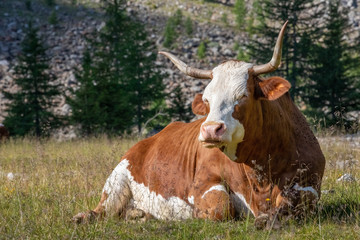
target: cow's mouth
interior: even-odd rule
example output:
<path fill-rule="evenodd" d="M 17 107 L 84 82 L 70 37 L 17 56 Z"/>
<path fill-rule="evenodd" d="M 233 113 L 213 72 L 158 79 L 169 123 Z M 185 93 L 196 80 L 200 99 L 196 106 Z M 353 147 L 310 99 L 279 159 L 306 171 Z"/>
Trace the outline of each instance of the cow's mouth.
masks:
<path fill-rule="evenodd" d="M 219 149 L 223 148 L 224 143 L 222 141 L 216 140 L 203 140 L 205 141 L 201 141 L 202 145 L 207 148 L 221 148 Z"/>

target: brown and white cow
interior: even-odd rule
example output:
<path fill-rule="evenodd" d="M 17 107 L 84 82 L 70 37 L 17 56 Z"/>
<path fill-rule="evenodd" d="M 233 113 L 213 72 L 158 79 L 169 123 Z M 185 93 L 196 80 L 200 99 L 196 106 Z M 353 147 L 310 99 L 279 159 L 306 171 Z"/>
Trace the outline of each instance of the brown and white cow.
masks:
<path fill-rule="evenodd" d="M 5 140 L 9 138 L 9 133 L 8 131 L 3 124 L 0 124 L 0 141 L 1 141 Z"/>
<path fill-rule="evenodd" d="M 284 214 L 291 214 L 303 210 L 306 204 L 313 206 L 320 197 L 320 187 L 325 164 L 325 160 L 318 143 L 304 117 L 292 101 L 287 92 L 291 85 L 281 77 L 259 78 L 260 74 L 275 70 L 280 65 L 281 47 L 285 24 L 280 32 L 272 60 L 268 64 L 257 66 L 240 61 L 231 60 L 223 63 L 212 70 L 202 70 L 189 67 L 170 53 L 160 52 L 171 59 L 180 70 L 193 77 L 212 79 L 206 88 L 203 95 L 196 95 L 193 104 L 193 112 L 207 116 L 191 123 L 176 122 L 169 125 L 162 131 L 154 136 L 139 142 L 128 151 L 106 181 L 100 202 L 94 210 L 76 215 L 72 220 L 79 222 L 98 216 L 122 214 L 129 206 L 140 210 L 159 219 L 171 219 L 206 218 L 220 220 L 230 216 L 235 217 L 248 212 L 256 217 L 256 224 L 262 227 Z"/>

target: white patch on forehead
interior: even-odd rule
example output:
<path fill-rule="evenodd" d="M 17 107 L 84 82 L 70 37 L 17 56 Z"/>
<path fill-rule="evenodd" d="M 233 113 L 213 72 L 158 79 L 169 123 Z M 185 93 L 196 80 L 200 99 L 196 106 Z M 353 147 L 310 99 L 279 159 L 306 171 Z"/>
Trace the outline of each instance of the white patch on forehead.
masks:
<path fill-rule="evenodd" d="M 243 62 L 239 61 L 228 61 L 213 69 L 213 79 L 206 88 L 203 95 L 203 99 L 211 99 L 215 95 L 220 95 L 224 98 L 232 98 L 234 102 L 236 97 L 240 97 L 246 93 L 247 89 L 248 71 L 253 65 L 253 64 Z"/>
<path fill-rule="evenodd" d="M 219 184 L 220 185 L 216 185 L 211 187 L 206 191 L 204 193 L 201 198 L 204 198 L 206 194 L 212 191 L 222 191 L 226 193 L 227 193 L 227 192 L 224 186 Z"/>
<path fill-rule="evenodd" d="M 114 210 L 114 206 L 118 206 L 120 200 L 119 196 L 122 194 L 124 187 L 129 187 L 132 195 L 131 203 L 133 207 L 143 210 L 143 211 L 151 214 L 158 219 L 169 220 L 179 220 L 192 218 L 193 208 L 185 201 L 175 196 L 167 199 L 156 193 L 149 190 L 149 188 L 142 183 L 140 184 L 136 182 L 128 169 L 129 161 L 124 158 L 113 171 L 106 182 L 103 191 L 109 196 L 103 204 L 106 212 Z"/>
<path fill-rule="evenodd" d="M 314 195 L 315 195 L 316 198 L 319 198 L 319 196 L 317 192 L 314 188 L 310 186 L 306 187 L 302 187 L 296 183 L 293 187 L 293 189 L 300 191 L 306 191 L 310 192 Z"/>

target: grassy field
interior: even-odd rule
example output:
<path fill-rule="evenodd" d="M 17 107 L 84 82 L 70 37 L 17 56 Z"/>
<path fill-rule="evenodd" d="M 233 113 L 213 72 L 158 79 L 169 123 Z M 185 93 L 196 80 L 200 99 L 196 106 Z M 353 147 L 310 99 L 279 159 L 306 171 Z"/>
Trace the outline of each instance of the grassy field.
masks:
<path fill-rule="evenodd" d="M 274 231 L 256 230 L 253 225 L 254 219 L 251 217 L 244 221 L 234 221 L 216 222 L 201 220 L 195 220 L 168 222 L 153 220 L 143 223 L 134 223 L 116 219 L 108 219 L 90 224 L 75 225 L 70 222 L 71 217 L 81 211 L 95 207 L 99 200 L 101 191 L 106 179 L 121 157 L 136 141 L 127 139 L 112 139 L 102 138 L 64 142 L 48 141 L 40 142 L 28 139 L 12 141 L 0 145 L 0 239 L 360 239 L 360 174 L 359 169 L 360 149 L 355 147 L 343 138 L 321 138 L 321 145 L 327 160 L 326 172 L 323 183 L 323 189 L 328 191 L 322 195 L 317 214 L 308 218 L 301 222 L 291 222 L 280 230 Z M 350 173 L 356 181 L 336 181 L 345 173 Z"/>

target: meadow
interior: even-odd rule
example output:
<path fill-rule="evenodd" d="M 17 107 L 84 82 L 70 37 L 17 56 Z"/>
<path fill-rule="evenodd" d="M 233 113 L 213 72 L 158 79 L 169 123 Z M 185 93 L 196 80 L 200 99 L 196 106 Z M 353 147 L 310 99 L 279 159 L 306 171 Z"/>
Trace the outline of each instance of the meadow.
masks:
<path fill-rule="evenodd" d="M 85 210 L 94 208 L 98 203 L 103 185 L 106 179 L 121 157 L 138 140 L 134 139 L 112 138 L 101 137 L 99 138 L 83 139 L 61 142 L 53 140 L 39 141 L 28 138 L 8 141 L 0 144 L 0 239 L 360 239 L 360 161 L 360 149 L 358 140 L 348 141 L 343 137 L 320 137 L 320 143 L 327 162 L 322 188 L 323 192 L 315 215 L 306 217 L 302 222 L 293 220 L 278 230 L 255 230 L 253 216 L 241 221 L 232 220 L 220 222 L 202 220 L 170 221 L 150 220 L 146 222 L 129 222 L 115 218 L 106 219 L 89 224 L 76 225 L 70 221 L 73 215 Z M 337 180 L 346 173 L 351 174 L 351 179 L 340 181 Z"/>

